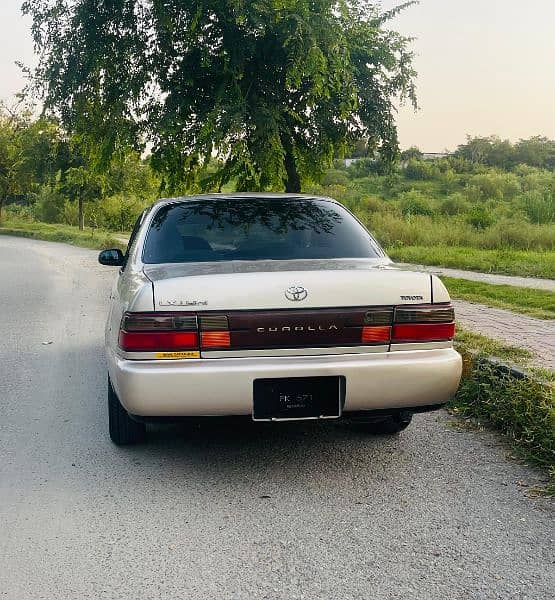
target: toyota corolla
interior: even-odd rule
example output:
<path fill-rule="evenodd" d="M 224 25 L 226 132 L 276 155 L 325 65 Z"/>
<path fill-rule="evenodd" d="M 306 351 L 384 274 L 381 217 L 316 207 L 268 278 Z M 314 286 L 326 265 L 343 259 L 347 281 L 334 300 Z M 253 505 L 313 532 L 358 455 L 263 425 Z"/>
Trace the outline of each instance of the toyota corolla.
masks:
<path fill-rule="evenodd" d="M 453 348 L 454 313 L 447 290 L 436 276 L 396 268 L 369 232 L 345 207 L 331 199 L 303 195 L 255 194 L 204 195 L 160 200 L 138 218 L 125 254 L 118 250 L 104 250 L 99 257 L 101 264 L 120 267 L 111 295 L 106 337 L 110 437 L 118 445 L 143 441 L 148 422 L 181 417 L 246 416 L 256 421 L 284 421 L 310 419 L 343 419 L 373 433 L 397 433 L 409 425 L 413 414 L 438 409 L 456 393 L 461 374 L 461 358 Z"/>

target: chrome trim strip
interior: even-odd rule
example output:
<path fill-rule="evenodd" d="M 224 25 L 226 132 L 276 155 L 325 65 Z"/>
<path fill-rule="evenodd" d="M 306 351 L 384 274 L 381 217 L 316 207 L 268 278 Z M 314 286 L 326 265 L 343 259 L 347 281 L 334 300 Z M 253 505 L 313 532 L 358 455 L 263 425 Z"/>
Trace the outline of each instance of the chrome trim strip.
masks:
<path fill-rule="evenodd" d="M 300 421 L 323 420 L 336 420 L 341 418 L 342 414 L 335 416 L 324 416 L 322 415 L 314 417 L 287 418 L 279 418 L 259 419 L 252 417 L 253 422 L 283 422 Z"/>
<path fill-rule="evenodd" d="M 299 348 L 285 349 L 287 348 L 272 349 L 209 351 L 201 351 L 201 358 L 232 358 L 255 357 L 290 356 L 329 356 L 347 354 L 362 354 L 387 353 L 389 349 L 389 343 L 383 345 L 367 346 L 336 347 L 320 348 Z"/>
<path fill-rule="evenodd" d="M 197 363 L 203 359 L 245 358 L 254 357 L 287 357 L 324 356 L 329 357 L 352 354 L 380 354 L 387 355 L 394 352 L 409 351 L 422 351 L 438 349 L 453 348 L 452 341 L 436 342 L 400 343 L 388 345 L 323 348 L 284 349 L 254 350 L 217 350 L 211 351 L 201 350 L 201 359 L 158 359 L 154 353 L 142 352 L 125 352 L 118 348 L 117 356 L 126 360 L 169 362 Z"/>
<path fill-rule="evenodd" d="M 405 351 L 424 351 L 438 349 L 452 348 L 454 343 L 450 340 L 446 341 L 426 342 L 400 343 L 391 343 L 390 353 Z"/>

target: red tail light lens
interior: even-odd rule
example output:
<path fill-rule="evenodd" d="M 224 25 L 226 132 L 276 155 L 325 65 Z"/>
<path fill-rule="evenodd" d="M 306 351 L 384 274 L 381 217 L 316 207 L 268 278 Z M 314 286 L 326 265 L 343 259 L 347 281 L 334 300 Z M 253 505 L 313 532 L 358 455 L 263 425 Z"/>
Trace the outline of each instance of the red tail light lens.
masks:
<path fill-rule="evenodd" d="M 395 343 L 406 342 L 444 341 L 452 340 L 455 333 L 455 323 L 434 324 L 422 323 L 416 324 L 395 324 L 393 328 L 391 341 Z"/>
<path fill-rule="evenodd" d="M 197 329 L 197 318 L 195 314 L 189 313 L 175 313 L 126 313 L 123 317 L 119 337 L 119 345 L 124 351 L 131 352 L 177 351 L 188 350 L 199 350 L 199 339 Z"/>
<path fill-rule="evenodd" d="M 134 332 L 120 331 L 119 340 L 119 344 L 122 350 L 130 352 L 137 351 L 147 352 L 162 351 L 198 350 L 198 334 L 195 332 Z"/>
<path fill-rule="evenodd" d="M 455 333 L 454 310 L 451 304 L 440 304 L 436 305 L 402 306 L 396 308 L 391 340 L 394 343 L 426 342 L 437 341 L 448 341 L 453 339 Z"/>

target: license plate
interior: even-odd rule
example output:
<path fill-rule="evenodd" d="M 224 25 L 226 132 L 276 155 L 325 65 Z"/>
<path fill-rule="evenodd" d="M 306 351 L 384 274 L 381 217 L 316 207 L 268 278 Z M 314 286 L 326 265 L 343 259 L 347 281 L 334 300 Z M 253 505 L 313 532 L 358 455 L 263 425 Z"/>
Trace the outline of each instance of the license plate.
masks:
<path fill-rule="evenodd" d="M 254 381 L 253 392 L 253 419 L 257 421 L 288 420 L 319 419 L 332 419 L 341 417 L 341 377 L 330 377 L 288 378 L 272 379 L 258 379 Z"/>

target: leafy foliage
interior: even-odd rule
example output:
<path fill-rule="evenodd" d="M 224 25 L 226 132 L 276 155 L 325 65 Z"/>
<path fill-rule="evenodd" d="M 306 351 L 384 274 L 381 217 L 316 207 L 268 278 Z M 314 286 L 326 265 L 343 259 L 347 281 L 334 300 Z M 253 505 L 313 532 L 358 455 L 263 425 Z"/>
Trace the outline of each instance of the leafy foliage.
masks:
<path fill-rule="evenodd" d="M 520 164 L 525 164 L 533 167 L 551 169 L 555 169 L 555 141 L 539 136 L 520 141 L 513 145 L 507 140 L 503 140 L 496 136 L 468 138 L 466 143 L 459 146 L 457 150 L 456 155 L 469 161 L 503 169 L 510 169 Z"/>
<path fill-rule="evenodd" d="M 458 349 L 462 353 L 466 363 L 465 374 L 458 392 L 450 406 L 459 414 L 473 417 L 490 424 L 501 430 L 517 450 L 528 459 L 548 469 L 553 473 L 555 465 L 555 415 L 554 388 L 551 383 L 545 382 L 531 374 L 523 378 L 513 375 L 510 370 L 499 367 L 484 359 L 479 345 L 477 349 L 472 348 L 476 340 L 458 342 Z"/>
<path fill-rule="evenodd" d="M 67 128 L 79 134 L 100 164 L 107 164 L 115 150 L 152 144 L 152 164 L 163 174 L 166 185 L 174 191 L 182 185 L 219 189 L 232 179 L 243 190 L 278 189 L 300 191 L 302 180 L 318 178 L 335 156 L 364 138 L 368 152 L 378 151 L 388 163 L 398 155 L 394 103 L 400 97 L 415 101 L 410 40 L 384 27 L 387 21 L 414 2 L 407 2 L 384 14 L 375 3 L 364 0 L 169 0 L 121 0 L 113 3 L 94 0 L 35 0 L 23 3 L 24 12 L 33 16 L 33 34 L 41 59 L 34 80 L 44 93 L 45 106 L 56 114 Z M 206 172 L 207 164 L 217 156 L 217 170 Z"/>

